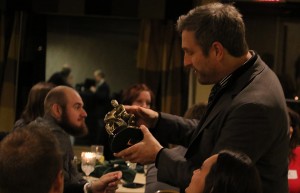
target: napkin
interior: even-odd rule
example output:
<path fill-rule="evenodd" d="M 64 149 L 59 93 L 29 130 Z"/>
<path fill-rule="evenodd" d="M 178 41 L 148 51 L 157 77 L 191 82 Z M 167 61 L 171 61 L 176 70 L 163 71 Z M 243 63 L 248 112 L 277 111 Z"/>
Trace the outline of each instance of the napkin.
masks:
<path fill-rule="evenodd" d="M 128 167 L 125 161 L 121 159 L 116 159 L 114 160 L 106 161 L 105 160 L 103 164 L 99 164 L 95 166 L 95 170 L 89 175 L 95 177 L 100 177 L 104 174 L 114 171 L 122 171 L 122 178 L 125 182 L 129 183 L 134 181 L 137 171 L 129 168 Z"/>

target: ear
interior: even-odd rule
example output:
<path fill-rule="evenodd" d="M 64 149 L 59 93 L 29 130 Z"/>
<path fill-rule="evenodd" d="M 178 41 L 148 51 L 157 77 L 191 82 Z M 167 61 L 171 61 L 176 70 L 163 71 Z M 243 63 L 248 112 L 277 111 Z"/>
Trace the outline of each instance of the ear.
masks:
<path fill-rule="evenodd" d="M 51 110 L 53 116 L 58 120 L 60 120 L 62 113 L 62 107 L 56 103 L 52 105 Z"/>
<path fill-rule="evenodd" d="M 49 192 L 50 193 L 61 193 L 63 192 L 64 184 L 64 175 L 62 170 L 61 169 L 58 173 L 56 178 L 53 183 Z"/>
<path fill-rule="evenodd" d="M 212 51 L 218 61 L 220 61 L 223 57 L 224 53 L 224 49 L 223 45 L 219 42 L 215 41 L 217 42 L 213 42 L 212 45 Z"/>

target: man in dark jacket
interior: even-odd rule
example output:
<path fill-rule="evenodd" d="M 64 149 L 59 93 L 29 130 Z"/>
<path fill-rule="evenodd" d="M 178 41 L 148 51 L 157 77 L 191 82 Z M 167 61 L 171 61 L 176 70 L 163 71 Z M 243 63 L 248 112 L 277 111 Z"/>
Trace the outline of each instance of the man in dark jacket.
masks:
<path fill-rule="evenodd" d="M 166 140 L 170 143 L 183 145 L 188 148 L 187 153 L 183 156 L 162 147 L 145 126 L 140 126 L 145 136 L 142 141 L 116 154 L 117 156 L 133 162 L 146 163 L 155 162 L 158 169 L 158 180 L 179 186 L 182 192 L 189 184 L 193 170 L 199 168 L 204 160 L 224 149 L 230 149 L 246 153 L 255 164 L 259 171 L 262 182 L 264 193 L 288 193 L 287 179 L 288 163 L 288 120 L 286 104 L 282 88 L 276 75 L 261 59 L 255 52 L 248 49 L 245 36 L 245 26 L 241 15 L 235 7 L 229 4 L 213 3 L 197 7 L 179 18 L 177 22 L 177 28 L 182 36 L 182 47 L 184 51 L 184 65 L 193 70 L 200 84 L 214 84 L 209 98 L 207 110 L 201 121 L 189 120 L 176 116 L 139 107 L 126 107 L 127 111 L 134 114 L 139 118 L 138 122 L 147 126 L 154 135 Z"/>

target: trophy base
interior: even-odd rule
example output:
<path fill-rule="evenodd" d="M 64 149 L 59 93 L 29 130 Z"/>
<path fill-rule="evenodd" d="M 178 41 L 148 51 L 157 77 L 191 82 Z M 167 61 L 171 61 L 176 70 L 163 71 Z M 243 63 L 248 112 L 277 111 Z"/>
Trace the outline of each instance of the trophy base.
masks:
<path fill-rule="evenodd" d="M 143 134 L 141 130 L 137 128 L 132 128 L 128 127 L 128 128 L 122 130 L 112 137 L 111 142 L 111 149 L 113 153 L 116 153 L 121 151 L 131 146 L 136 143 L 137 143 L 143 139 Z"/>

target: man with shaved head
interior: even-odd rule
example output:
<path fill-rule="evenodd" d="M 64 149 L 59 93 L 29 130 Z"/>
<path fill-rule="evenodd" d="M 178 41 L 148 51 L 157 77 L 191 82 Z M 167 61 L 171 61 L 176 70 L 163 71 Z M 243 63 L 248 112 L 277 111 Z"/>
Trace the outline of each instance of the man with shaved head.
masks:
<path fill-rule="evenodd" d="M 98 180 L 92 183 L 88 183 L 77 170 L 73 163 L 74 155 L 71 142 L 69 135 L 78 136 L 86 135 L 88 131 L 85 122 L 87 114 L 83 107 L 84 105 L 80 95 L 73 88 L 65 86 L 57 86 L 50 91 L 46 97 L 44 103 L 45 114 L 43 118 L 39 117 L 34 121 L 40 124 L 48 126 L 57 138 L 60 144 L 61 151 L 63 152 L 63 159 L 64 181 L 65 184 L 64 193 L 90 193 L 115 192 L 119 180 L 120 180 L 122 173 L 120 172 L 114 172 L 104 175 Z"/>

